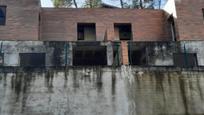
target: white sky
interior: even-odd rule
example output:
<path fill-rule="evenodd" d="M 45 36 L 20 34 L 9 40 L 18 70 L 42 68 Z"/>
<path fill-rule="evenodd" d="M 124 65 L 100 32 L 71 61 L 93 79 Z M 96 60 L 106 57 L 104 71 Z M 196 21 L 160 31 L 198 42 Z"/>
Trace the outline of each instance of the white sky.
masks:
<path fill-rule="evenodd" d="M 102 0 L 103 2 L 108 4 L 116 6 L 120 6 L 120 4 L 119 0 Z M 53 7 L 52 1 L 50 0 L 41 0 L 41 3 L 42 7 Z M 85 0 L 76 0 L 79 7 L 80 6 L 81 6 Z M 165 2 L 163 2 L 162 4 L 163 6 Z M 161 1 L 165 1 L 167 0 L 163 0 Z"/>
<path fill-rule="evenodd" d="M 41 0 L 41 3 L 42 7 L 53 7 L 53 5 L 51 1 L 52 0 Z"/>
<path fill-rule="evenodd" d="M 53 5 L 51 1 L 52 0 L 41 0 L 41 3 L 42 7 L 53 7 Z M 108 3 L 115 6 L 119 6 L 120 5 L 119 0 L 103 0 L 104 3 Z M 85 0 L 83 0 L 76 0 L 80 7 L 80 4 L 81 6 L 84 1 Z"/>

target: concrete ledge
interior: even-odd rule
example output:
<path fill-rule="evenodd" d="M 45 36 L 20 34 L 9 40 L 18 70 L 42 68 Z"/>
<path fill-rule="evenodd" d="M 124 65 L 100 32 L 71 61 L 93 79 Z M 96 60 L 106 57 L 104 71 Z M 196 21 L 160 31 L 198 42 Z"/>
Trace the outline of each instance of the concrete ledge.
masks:
<path fill-rule="evenodd" d="M 200 72 L 204 72 L 204 66 L 200 67 L 188 68 L 182 68 L 170 66 L 168 67 L 146 67 L 128 66 L 119 66 L 115 67 L 109 66 L 69 66 L 65 67 L 58 67 L 38 68 L 31 68 L 13 67 L 0 67 L 0 73 L 12 73 L 29 72 L 37 72 L 58 71 L 65 72 L 71 70 L 93 70 L 110 71 L 110 72 L 119 71 L 120 73 L 121 69 L 126 69 L 133 72 L 149 72 L 153 71 L 168 72 Z"/>

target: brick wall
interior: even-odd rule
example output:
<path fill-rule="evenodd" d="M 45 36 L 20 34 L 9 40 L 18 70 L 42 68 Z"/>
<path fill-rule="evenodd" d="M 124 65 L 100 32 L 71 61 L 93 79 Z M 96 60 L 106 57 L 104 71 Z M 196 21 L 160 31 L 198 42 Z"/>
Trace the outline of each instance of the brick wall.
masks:
<path fill-rule="evenodd" d="M 177 17 L 176 22 L 177 22 L 177 26 L 178 36 L 179 40 L 204 40 L 204 19 L 203 17 L 202 8 L 204 8 L 204 0 L 176 0 Z"/>
<path fill-rule="evenodd" d="M 97 41 L 109 40 L 113 41 L 116 40 L 114 30 L 114 23 L 132 23 L 133 41 L 164 41 L 171 40 L 171 37 L 169 25 L 166 20 L 166 17 L 164 12 L 160 10 L 155 10 L 119 9 L 66 9 L 44 8 L 40 10 L 39 4 L 39 0 L 0 0 L 0 5 L 7 5 L 6 22 L 6 26 L 0 26 L 0 40 L 33 40 L 64 41 L 77 41 L 77 22 L 92 23 L 96 23 L 96 31 Z M 204 40 L 204 20 L 202 10 L 204 7 L 204 0 L 176 0 L 177 17 L 176 21 L 177 29 L 178 40 Z M 41 27 L 39 27 L 39 16 L 41 10 Z"/>
<path fill-rule="evenodd" d="M 48 8 L 43 8 L 41 11 L 41 35 L 40 39 L 42 40 L 55 41 L 76 41 L 77 39 L 77 24 L 78 22 L 85 23 L 96 23 L 96 35 L 97 41 L 103 41 L 105 37 L 107 37 L 106 39 L 111 41 L 115 40 L 114 29 L 114 23 L 131 23 L 132 25 L 133 39 L 135 41 L 166 41 L 171 39 L 170 31 L 163 11 L 159 10 L 152 10 L 122 9 L 66 9 L 60 8 L 62 9 Z"/>
<path fill-rule="evenodd" d="M 7 7 L 6 20 L 6 24 L 7 25 L 3 26 L 0 25 L 0 39 L 3 40 L 38 40 L 39 36 L 39 13 L 40 9 L 39 0 L 0 0 L 0 5 L 6 5 Z"/>
<path fill-rule="evenodd" d="M 128 50 L 128 43 L 125 41 L 121 41 L 121 50 L 122 64 L 125 65 L 129 65 L 129 61 Z"/>

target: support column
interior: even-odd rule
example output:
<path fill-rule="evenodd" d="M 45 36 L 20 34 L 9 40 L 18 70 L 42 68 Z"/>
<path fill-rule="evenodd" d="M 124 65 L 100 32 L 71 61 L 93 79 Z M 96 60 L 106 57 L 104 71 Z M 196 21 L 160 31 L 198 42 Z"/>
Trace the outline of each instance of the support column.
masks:
<path fill-rule="evenodd" d="M 129 61 L 128 50 L 128 45 L 127 41 L 121 41 L 121 56 L 122 60 L 120 61 L 122 61 L 122 65 L 129 65 Z"/>
<path fill-rule="evenodd" d="M 64 55 L 65 53 L 64 58 L 64 65 L 67 66 L 72 66 L 73 64 L 73 49 L 72 51 L 73 47 L 72 49 L 72 43 L 70 42 L 66 42 L 64 48 Z"/>
<path fill-rule="evenodd" d="M 107 64 L 108 66 L 112 66 L 113 64 L 113 47 L 111 42 L 108 42 L 107 45 Z"/>
<path fill-rule="evenodd" d="M 73 64 L 73 50 L 72 43 L 71 42 L 67 43 L 69 44 L 68 53 L 68 62 L 67 66 L 72 66 Z"/>

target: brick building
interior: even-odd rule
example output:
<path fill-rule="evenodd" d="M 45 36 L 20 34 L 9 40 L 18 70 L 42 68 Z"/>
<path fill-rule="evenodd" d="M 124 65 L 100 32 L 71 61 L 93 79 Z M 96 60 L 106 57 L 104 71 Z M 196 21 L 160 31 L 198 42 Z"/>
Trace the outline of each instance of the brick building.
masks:
<path fill-rule="evenodd" d="M 139 9 L 100 8 L 91 9 L 57 8 L 40 8 L 40 0 L 0 0 L 0 35 L 1 45 L 2 65 L 7 66 L 20 66 L 35 65 L 32 60 L 40 60 L 38 65 L 54 66 L 75 65 L 117 65 L 126 64 L 144 66 L 169 66 L 182 65 L 182 67 L 204 66 L 204 53 L 202 53 L 202 44 L 204 37 L 204 0 L 198 0 L 194 1 L 190 0 L 176 0 L 174 4 L 170 4 L 176 6 L 177 17 L 165 10 Z M 24 62 L 20 60 L 28 60 Z"/>

